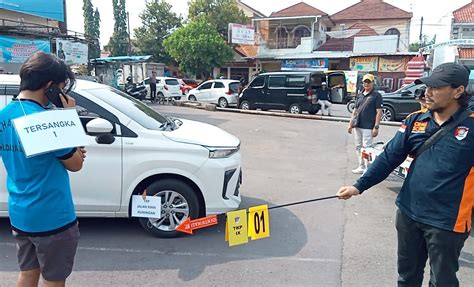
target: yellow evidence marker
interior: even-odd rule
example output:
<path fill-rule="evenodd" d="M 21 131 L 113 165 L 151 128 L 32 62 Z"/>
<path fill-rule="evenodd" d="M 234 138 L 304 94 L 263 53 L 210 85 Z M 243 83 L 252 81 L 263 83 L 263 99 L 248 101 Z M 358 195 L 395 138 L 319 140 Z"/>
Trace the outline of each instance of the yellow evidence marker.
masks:
<path fill-rule="evenodd" d="M 226 228 L 228 236 L 229 246 L 233 246 L 248 243 L 247 217 L 247 212 L 244 208 L 244 210 L 240 210 L 229 212 L 227 213 L 227 217 Z"/>
<path fill-rule="evenodd" d="M 269 218 L 268 205 L 262 205 L 249 208 L 248 225 L 248 236 L 251 237 L 251 240 L 256 240 L 268 237 L 270 236 L 270 229 Z"/>

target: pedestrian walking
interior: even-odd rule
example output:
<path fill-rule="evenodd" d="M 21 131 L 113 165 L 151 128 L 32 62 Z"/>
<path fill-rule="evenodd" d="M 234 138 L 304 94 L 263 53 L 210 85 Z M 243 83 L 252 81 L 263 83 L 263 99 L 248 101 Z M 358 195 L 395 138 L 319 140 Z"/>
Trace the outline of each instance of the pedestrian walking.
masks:
<path fill-rule="evenodd" d="M 150 99 L 152 103 L 155 103 L 156 101 L 156 90 L 157 86 L 156 71 L 152 71 L 152 73 L 149 80 L 150 92 Z"/>
<path fill-rule="evenodd" d="M 354 134 L 357 158 L 358 158 L 359 164 L 357 168 L 352 170 L 352 173 L 358 174 L 362 174 L 366 169 L 365 163 L 361 156 L 361 152 L 362 148 L 367 148 L 372 146 L 374 137 L 377 137 L 379 131 L 379 127 L 382 115 L 382 107 L 383 103 L 382 96 L 374 90 L 374 76 L 371 74 L 366 74 L 363 78 L 363 90 L 356 96 L 355 103 L 355 107 L 350 119 L 348 129 L 347 128 L 349 134 Z"/>
<path fill-rule="evenodd" d="M 51 101 L 68 108 L 74 108 L 75 100 L 67 94 L 74 84 L 74 75 L 65 63 L 53 55 L 37 51 L 20 68 L 20 93 L 0 113 L 0 122 L 3 127 L 0 131 L 0 145 L 13 147 L 8 149 L 1 149 L 0 154 L 7 173 L 8 209 L 13 236 L 17 245 L 17 253 L 20 272 L 18 277 L 17 286 L 37 286 L 41 273 L 45 286 L 64 286 L 66 279 L 72 271 L 74 259 L 79 238 L 79 231 L 70 188 L 68 171 L 76 171 L 81 170 L 86 151 L 82 148 L 63 149 L 27 158 L 24 152 L 12 122 L 16 118 L 53 108 Z"/>
<path fill-rule="evenodd" d="M 428 257 L 431 270 L 429 286 L 460 286 L 456 274 L 459 268 L 458 260 L 464 244 L 471 230 L 474 201 L 474 113 L 467 107 L 472 94 L 465 90 L 468 83 L 469 71 L 464 66 L 454 63 L 445 63 L 435 68 L 430 76 L 416 80 L 417 84 L 426 84 L 425 101 L 426 111 L 421 110 L 410 115 L 403 123 L 394 137 L 361 177 L 351 186 L 341 187 L 336 195 L 341 199 L 348 199 L 363 192 L 382 181 L 410 154 L 415 157 L 396 200 L 397 207 L 396 224 L 398 243 L 398 286 L 421 286 L 426 262 Z"/>
<path fill-rule="evenodd" d="M 318 88 L 316 91 L 318 102 L 318 103 L 321 107 L 321 114 L 331 116 L 331 112 L 332 104 L 330 101 L 330 95 L 331 89 L 328 88 L 326 82 L 322 82 L 321 84 L 321 88 Z"/>

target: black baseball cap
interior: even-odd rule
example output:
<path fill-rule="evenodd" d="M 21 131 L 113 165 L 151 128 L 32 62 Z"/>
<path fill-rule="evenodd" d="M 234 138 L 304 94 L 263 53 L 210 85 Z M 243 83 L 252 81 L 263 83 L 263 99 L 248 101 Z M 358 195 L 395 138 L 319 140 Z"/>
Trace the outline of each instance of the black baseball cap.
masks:
<path fill-rule="evenodd" d="M 430 87 L 437 88 L 451 85 L 452 84 L 457 86 L 461 85 L 465 87 L 469 84 L 469 77 L 470 71 L 465 67 L 457 63 L 443 63 L 435 68 L 430 76 L 422 78 L 415 80 L 415 84 L 419 84 L 423 83 Z"/>

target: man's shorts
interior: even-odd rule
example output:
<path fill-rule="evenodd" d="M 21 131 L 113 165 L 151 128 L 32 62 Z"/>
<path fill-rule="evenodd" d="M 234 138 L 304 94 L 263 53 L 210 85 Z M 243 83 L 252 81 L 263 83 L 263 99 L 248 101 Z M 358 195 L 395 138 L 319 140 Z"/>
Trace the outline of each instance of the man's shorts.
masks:
<path fill-rule="evenodd" d="M 32 237 L 12 231 L 14 237 L 17 243 L 18 259 L 19 267 L 21 271 L 25 271 L 40 268 L 43 278 L 48 281 L 65 281 L 67 277 L 71 274 L 77 247 L 80 235 L 77 223 L 71 227 L 59 233 L 47 236 L 38 236 Z"/>

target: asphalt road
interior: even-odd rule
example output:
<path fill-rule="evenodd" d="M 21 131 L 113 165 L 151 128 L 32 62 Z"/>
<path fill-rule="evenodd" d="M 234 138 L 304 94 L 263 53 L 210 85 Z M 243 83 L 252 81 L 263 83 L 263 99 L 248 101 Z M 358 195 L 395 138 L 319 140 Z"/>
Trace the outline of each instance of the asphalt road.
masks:
<path fill-rule="evenodd" d="M 73 273 L 68 281 L 69 286 L 321 286 L 394 286 L 396 282 L 396 238 L 394 224 L 395 209 L 394 200 L 402 182 L 398 178 L 392 177 L 358 197 L 345 201 L 335 199 L 278 209 L 270 211 L 270 238 L 250 242 L 245 245 L 230 248 L 224 240 L 224 223 L 198 231 L 194 235 L 173 239 L 156 239 L 143 232 L 135 220 L 119 219 L 80 219 L 81 239 Z M 345 132 L 347 123 L 207 111 L 159 105 L 154 108 L 168 115 L 201 121 L 219 126 L 240 138 L 243 163 L 242 208 L 263 204 L 275 205 L 333 195 L 341 185 L 352 183 L 357 177 L 349 172 L 356 164 L 352 137 Z M 6 219 L 0 219 L 0 286 L 13 286 L 17 273 L 14 245 Z M 474 281 L 474 241 L 471 235 L 461 256 L 460 282 L 464 286 L 471 286 Z M 397 128 L 382 126 L 379 140 L 386 141 L 393 135 Z"/>

